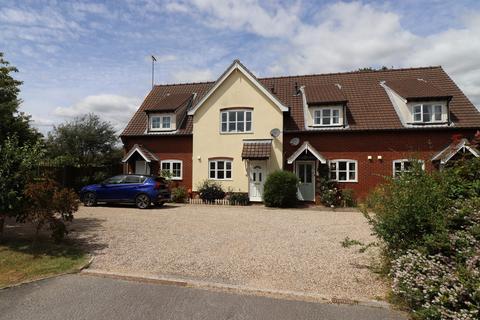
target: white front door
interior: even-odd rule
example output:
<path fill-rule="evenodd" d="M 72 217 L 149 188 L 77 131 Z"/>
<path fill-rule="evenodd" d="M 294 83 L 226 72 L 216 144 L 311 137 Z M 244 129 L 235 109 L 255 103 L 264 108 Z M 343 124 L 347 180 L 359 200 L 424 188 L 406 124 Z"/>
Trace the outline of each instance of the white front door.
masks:
<path fill-rule="evenodd" d="M 249 168 L 249 195 L 250 201 L 262 201 L 263 191 L 264 184 L 266 176 L 266 165 L 265 161 L 251 161 Z"/>
<path fill-rule="evenodd" d="M 315 161 L 297 161 L 296 164 L 296 174 L 299 180 L 298 195 L 298 199 L 302 201 L 315 201 Z"/>
<path fill-rule="evenodd" d="M 147 162 L 143 160 L 137 160 L 135 163 L 135 174 L 150 174 L 150 168 Z"/>

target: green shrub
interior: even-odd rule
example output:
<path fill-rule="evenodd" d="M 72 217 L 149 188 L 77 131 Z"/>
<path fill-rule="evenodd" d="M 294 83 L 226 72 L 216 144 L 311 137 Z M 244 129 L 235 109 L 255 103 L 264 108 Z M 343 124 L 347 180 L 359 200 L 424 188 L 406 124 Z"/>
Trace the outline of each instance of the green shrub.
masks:
<path fill-rule="evenodd" d="M 208 180 L 204 180 L 197 188 L 199 193 L 200 198 L 204 201 L 203 202 L 209 203 L 213 202 L 218 199 L 222 199 L 224 198 L 226 194 L 222 187 L 219 183 L 212 181 Z"/>
<path fill-rule="evenodd" d="M 446 196 L 446 188 L 436 175 L 427 173 L 418 166 L 414 166 L 411 172 L 406 172 L 397 178 L 390 179 L 385 183 L 374 190 L 367 200 L 367 206 L 375 213 L 370 215 L 366 206 L 363 211 L 372 227 L 374 232 L 386 244 L 386 248 L 390 253 L 422 245 L 425 238 L 433 234 L 444 232 L 446 226 L 445 213 L 450 201 Z"/>
<path fill-rule="evenodd" d="M 279 171 L 274 172 L 268 176 L 265 182 L 264 187 L 263 198 L 264 202 L 267 207 L 292 207 L 296 206 L 297 202 L 297 193 L 298 179 L 294 173 L 287 171 Z"/>
<path fill-rule="evenodd" d="M 341 201 L 341 190 L 338 186 L 336 182 L 325 178 L 321 178 L 319 182 L 319 194 L 320 202 L 324 205 L 330 207 L 334 207 L 340 205 Z"/>
<path fill-rule="evenodd" d="M 363 209 L 375 233 L 385 244 L 385 265 L 389 265 L 393 292 L 400 301 L 414 311 L 414 318 L 427 320 L 460 319 L 471 320 L 480 319 L 480 196 L 477 187 L 480 173 L 478 169 L 479 159 L 461 161 L 446 169 L 437 173 L 427 173 L 418 168 L 395 179 L 391 179 L 376 190 L 367 200 L 374 213 L 370 214 Z"/>
<path fill-rule="evenodd" d="M 318 195 L 319 193 L 320 202 L 324 205 L 328 207 L 336 207 L 340 206 L 347 207 L 355 207 L 356 203 L 354 195 L 354 191 L 351 189 L 341 189 L 336 181 L 333 181 L 327 178 L 321 178 L 319 182 Z"/>
<path fill-rule="evenodd" d="M 24 193 L 26 202 L 20 222 L 27 221 L 33 224 L 35 232 L 34 237 L 34 242 L 37 240 L 40 230 L 47 226 L 51 232 L 51 236 L 56 241 L 62 240 L 68 232 L 65 223 L 73 220 L 73 214 L 78 210 L 79 202 L 78 197 L 73 190 L 60 187 L 57 183 L 49 179 L 44 179 L 43 181 L 30 183 L 26 185 Z"/>
<path fill-rule="evenodd" d="M 462 159 L 455 162 L 449 167 L 443 170 L 441 176 L 447 189 L 447 196 L 451 199 L 462 199 L 474 197 L 480 195 L 480 158 L 472 158 L 474 159 L 466 160 Z"/>
<path fill-rule="evenodd" d="M 188 193 L 187 189 L 183 186 L 178 186 L 180 187 L 173 188 L 172 191 L 172 201 L 176 203 L 185 203 L 188 197 Z"/>
<path fill-rule="evenodd" d="M 345 188 L 347 189 L 341 189 L 341 201 L 343 206 L 346 207 L 354 207 L 356 206 L 356 202 L 354 192 L 352 189 Z"/>
<path fill-rule="evenodd" d="M 229 196 L 230 205 L 240 205 L 244 206 L 249 204 L 249 197 L 248 193 L 238 192 L 231 192 Z"/>

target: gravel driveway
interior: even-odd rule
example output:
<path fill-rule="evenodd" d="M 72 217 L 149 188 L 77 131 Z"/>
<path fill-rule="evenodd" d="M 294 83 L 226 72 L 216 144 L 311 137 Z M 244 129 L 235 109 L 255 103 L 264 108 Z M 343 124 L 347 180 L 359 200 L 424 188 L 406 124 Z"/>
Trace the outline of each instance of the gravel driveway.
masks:
<path fill-rule="evenodd" d="M 92 268 L 103 271 L 176 277 L 269 289 L 300 291 L 332 297 L 356 299 L 373 299 L 385 296 L 385 285 L 367 268 L 377 252 L 370 250 L 362 254 L 351 248 L 343 248 L 340 243 L 346 236 L 366 242 L 373 240 L 364 218 L 359 212 L 337 212 L 306 209 L 270 209 L 259 206 L 237 207 L 187 205 L 183 206 L 167 206 L 158 209 L 140 210 L 128 207 L 99 207 L 91 208 L 81 207 L 76 216 L 73 235 L 87 240 L 90 249 L 96 256 Z"/>

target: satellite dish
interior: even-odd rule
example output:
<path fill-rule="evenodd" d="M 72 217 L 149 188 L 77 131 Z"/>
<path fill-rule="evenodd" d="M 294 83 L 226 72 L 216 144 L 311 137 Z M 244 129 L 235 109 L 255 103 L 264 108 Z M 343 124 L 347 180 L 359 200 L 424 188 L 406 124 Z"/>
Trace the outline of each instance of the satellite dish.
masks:
<path fill-rule="evenodd" d="M 275 128 L 270 131 L 270 135 L 275 138 L 279 136 L 281 132 L 278 128 Z"/>
<path fill-rule="evenodd" d="M 299 144 L 300 140 L 299 138 L 295 137 L 296 138 L 292 138 L 290 141 L 290 144 L 293 146 L 297 146 Z"/>

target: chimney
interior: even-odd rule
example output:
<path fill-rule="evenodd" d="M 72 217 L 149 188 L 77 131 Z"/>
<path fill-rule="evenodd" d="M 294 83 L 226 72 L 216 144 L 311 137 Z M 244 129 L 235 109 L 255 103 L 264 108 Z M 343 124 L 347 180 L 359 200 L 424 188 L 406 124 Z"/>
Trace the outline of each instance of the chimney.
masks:
<path fill-rule="evenodd" d="M 271 89 L 271 93 L 275 94 L 275 89 L 274 84 L 272 84 Z"/>

